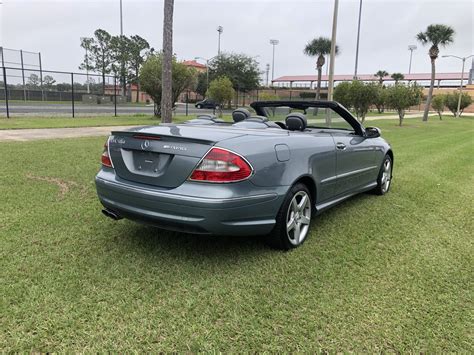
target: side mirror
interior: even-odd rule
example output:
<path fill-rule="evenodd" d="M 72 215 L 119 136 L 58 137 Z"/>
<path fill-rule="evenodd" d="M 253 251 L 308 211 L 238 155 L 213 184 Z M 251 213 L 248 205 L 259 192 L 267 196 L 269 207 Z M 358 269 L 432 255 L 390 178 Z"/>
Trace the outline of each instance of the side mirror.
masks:
<path fill-rule="evenodd" d="M 365 130 L 365 137 L 368 138 L 376 138 L 381 136 L 381 131 L 379 128 L 375 127 L 366 127 Z"/>

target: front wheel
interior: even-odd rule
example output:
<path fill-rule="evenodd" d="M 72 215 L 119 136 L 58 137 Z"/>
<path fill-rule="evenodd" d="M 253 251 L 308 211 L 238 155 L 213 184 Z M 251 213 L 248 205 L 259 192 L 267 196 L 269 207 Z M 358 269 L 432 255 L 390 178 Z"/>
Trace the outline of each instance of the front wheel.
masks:
<path fill-rule="evenodd" d="M 392 177 L 392 173 L 393 165 L 391 157 L 389 155 L 385 155 L 383 162 L 380 169 L 377 181 L 377 187 L 373 191 L 378 195 L 382 195 L 386 194 L 389 190 L 391 185 Z"/>
<path fill-rule="evenodd" d="M 277 215 L 275 228 L 267 238 L 267 242 L 273 247 L 284 250 L 289 250 L 298 247 L 305 241 L 310 229 L 312 206 L 311 195 L 307 187 L 300 183 L 293 186 L 288 193 Z"/>
<path fill-rule="evenodd" d="M 196 108 L 200 109 L 203 107 L 199 104 L 195 106 L 197 107 Z"/>

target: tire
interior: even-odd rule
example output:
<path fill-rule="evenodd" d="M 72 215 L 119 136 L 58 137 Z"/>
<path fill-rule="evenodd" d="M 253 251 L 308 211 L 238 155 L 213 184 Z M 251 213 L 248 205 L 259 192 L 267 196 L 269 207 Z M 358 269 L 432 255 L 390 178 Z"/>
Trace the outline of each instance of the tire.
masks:
<path fill-rule="evenodd" d="M 309 235 L 313 201 L 312 201 L 310 192 L 304 184 L 298 183 L 291 188 L 285 198 L 276 217 L 276 223 L 274 228 L 270 235 L 268 235 L 266 240 L 269 245 L 277 249 L 286 250 L 293 249 L 303 244 Z"/>
<path fill-rule="evenodd" d="M 387 154 L 384 158 L 381 166 L 377 180 L 377 187 L 372 191 L 377 195 L 384 195 L 389 192 L 391 185 L 392 177 L 393 163 L 391 157 Z"/>
<path fill-rule="evenodd" d="M 196 108 L 201 109 L 203 107 L 200 105 L 196 105 Z"/>

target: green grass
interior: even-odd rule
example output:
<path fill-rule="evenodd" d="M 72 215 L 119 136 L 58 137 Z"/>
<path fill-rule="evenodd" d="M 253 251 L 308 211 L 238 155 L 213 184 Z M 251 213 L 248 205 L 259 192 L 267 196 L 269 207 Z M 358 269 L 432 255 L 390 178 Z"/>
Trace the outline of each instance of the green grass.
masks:
<path fill-rule="evenodd" d="M 313 219 L 311 236 L 301 248 L 285 253 L 268 249 L 259 238 L 202 237 L 163 231 L 124 220 L 115 222 L 102 216 L 93 183 L 105 137 L 47 141 L 1 143 L 0 202 L 1 317 L 0 348 L 4 351 L 48 352 L 55 351 L 94 352 L 102 350 L 153 352 L 170 351 L 281 352 L 351 351 L 356 352 L 473 352 L 473 221 L 474 167 L 472 163 L 474 119 L 463 119 L 423 122 L 409 118 L 401 129 L 395 120 L 375 121 L 392 144 L 395 154 L 394 180 L 391 192 L 383 197 L 366 194 L 354 198 Z"/>

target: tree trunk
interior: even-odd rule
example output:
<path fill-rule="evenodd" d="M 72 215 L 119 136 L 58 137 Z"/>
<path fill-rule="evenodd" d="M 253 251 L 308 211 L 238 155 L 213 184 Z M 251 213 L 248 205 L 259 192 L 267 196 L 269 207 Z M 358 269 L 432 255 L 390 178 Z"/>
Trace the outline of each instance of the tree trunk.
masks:
<path fill-rule="evenodd" d="M 137 68 L 136 73 L 137 88 L 136 99 L 136 103 L 140 102 L 139 101 L 140 85 L 139 75 L 139 71 Z"/>
<path fill-rule="evenodd" d="M 405 111 L 403 110 L 398 110 L 399 118 L 399 125 L 401 128 L 403 120 L 404 119 Z"/>
<path fill-rule="evenodd" d="M 316 96 L 316 100 L 318 100 L 320 99 L 321 81 L 322 72 L 322 68 L 323 67 L 319 66 L 317 68 L 317 85 Z"/>
<path fill-rule="evenodd" d="M 438 111 L 439 119 L 442 120 L 442 114 L 443 113 L 439 112 Z"/>
<path fill-rule="evenodd" d="M 428 121 L 428 115 L 433 93 L 435 78 L 435 58 L 431 58 L 431 79 L 430 86 L 427 99 L 426 105 L 424 110 L 423 121 Z"/>
<path fill-rule="evenodd" d="M 162 87 L 161 110 L 162 123 L 170 123 L 172 120 L 172 61 L 172 55 L 173 15 L 174 0 L 164 0 L 164 10 L 163 33 L 163 48 L 162 71 Z"/>

